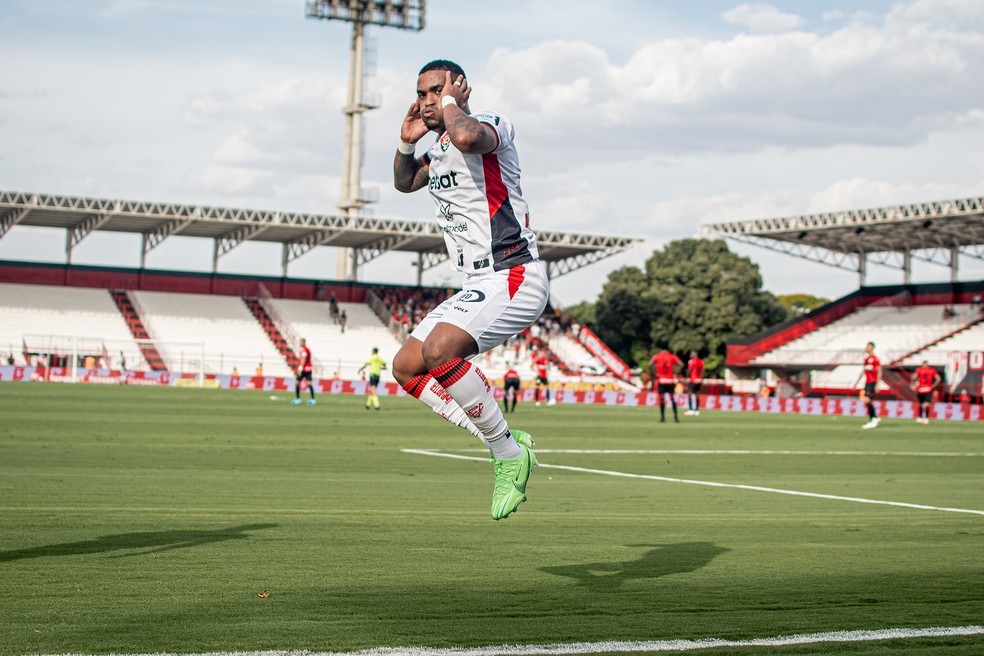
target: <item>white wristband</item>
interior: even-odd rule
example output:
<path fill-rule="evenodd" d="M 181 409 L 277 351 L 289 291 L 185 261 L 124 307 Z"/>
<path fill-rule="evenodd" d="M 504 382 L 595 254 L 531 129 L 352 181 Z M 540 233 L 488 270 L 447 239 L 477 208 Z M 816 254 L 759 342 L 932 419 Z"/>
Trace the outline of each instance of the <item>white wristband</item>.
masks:
<path fill-rule="evenodd" d="M 450 96 L 444 96 L 441 101 L 442 108 L 446 107 L 453 104 L 453 105 L 457 106 L 457 102 L 455 98 L 449 95 Z"/>
<path fill-rule="evenodd" d="M 413 155 L 415 152 L 415 144 L 413 144 L 400 140 L 397 149 L 400 154 L 407 155 Z"/>

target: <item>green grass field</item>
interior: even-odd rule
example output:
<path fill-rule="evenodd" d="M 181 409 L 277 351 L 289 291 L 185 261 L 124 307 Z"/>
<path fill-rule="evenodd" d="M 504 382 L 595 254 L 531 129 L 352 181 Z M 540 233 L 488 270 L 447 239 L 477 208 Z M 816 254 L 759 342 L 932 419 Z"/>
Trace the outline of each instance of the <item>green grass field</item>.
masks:
<path fill-rule="evenodd" d="M 0 383 L 0 654 L 294 650 L 342 651 L 401 646 L 433 647 L 715 638 L 736 640 L 830 631 L 984 625 L 984 516 L 942 509 L 984 510 L 984 431 L 980 425 L 885 420 L 879 430 L 862 432 L 863 419 L 720 413 L 659 425 L 655 409 L 522 405 L 509 421 L 535 435 L 542 464 L 926 505 L 941 509 L 921 509 L 541 467 L 530 481 L 528 502 L 506 521 L 493 522 L 488 514 L 492 477 L 488 462 L 418 455 L 400 449 L 426 449 L 479 457 L 479 443 L 409 398 L 383 398 L 383 412 L 365 412 L 362 398 L 321 396 L 317 407 L 291 406 L 285 393 L 215 391 Z M 699 654 L 983 654 L 984 635 L 762 648 L 701 649 Z M 677 453 L 682 449 L 810 452 L 779 454 Z M 597 449 L 640 453 L 566 453 Z"/>

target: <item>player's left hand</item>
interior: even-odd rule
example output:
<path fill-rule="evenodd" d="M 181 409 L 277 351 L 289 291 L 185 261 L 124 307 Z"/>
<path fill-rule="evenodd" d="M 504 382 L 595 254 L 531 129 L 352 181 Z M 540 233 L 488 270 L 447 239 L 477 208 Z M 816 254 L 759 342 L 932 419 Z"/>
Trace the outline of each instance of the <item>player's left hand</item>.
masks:
<path fill-rule="evenodd" d="M 467 81 L 464 77 L 459 75 L 456 79 L 452 80 L 451 72 L 447 71 L 445 76 L 445 80 L 441 94 L 441 99 L 447 96 L 453 97 L 459 107 L 463 107 L 466 103 L 471 93 L 471 87 L 469 87 Z"/>

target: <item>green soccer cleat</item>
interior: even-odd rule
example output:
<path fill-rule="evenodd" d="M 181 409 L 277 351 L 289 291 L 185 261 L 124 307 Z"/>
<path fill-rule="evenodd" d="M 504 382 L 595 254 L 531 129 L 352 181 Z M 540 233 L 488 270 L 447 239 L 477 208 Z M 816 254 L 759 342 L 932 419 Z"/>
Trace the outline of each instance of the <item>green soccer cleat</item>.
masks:
<path fill-rule="evenodd" d="M 494 460 L 495 484 L 491 508 L 491 515 L 494 520 L 503 519 L 518 509 L 519 504 L 526 500 L 525 490 L 529 478 L 538 463 L 531 448 L 534 444 L 532 436 L 525 431 L 511 430 L 512 436 L 520 446 L 522 453 L 515 458 L 508 460 Z"/>

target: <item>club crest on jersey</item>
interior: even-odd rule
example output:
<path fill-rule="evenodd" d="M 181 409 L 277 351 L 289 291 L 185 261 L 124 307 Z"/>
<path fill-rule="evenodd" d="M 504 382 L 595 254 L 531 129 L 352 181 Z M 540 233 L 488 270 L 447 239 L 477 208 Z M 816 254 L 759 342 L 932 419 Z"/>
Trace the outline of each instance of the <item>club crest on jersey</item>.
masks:
<path fill-rule="evenodd" d="M 438 142 L 442 152 L 446 152 L 448 149 L 451 143 L 450 135 L 446 131 L 440 138 Z"/>

